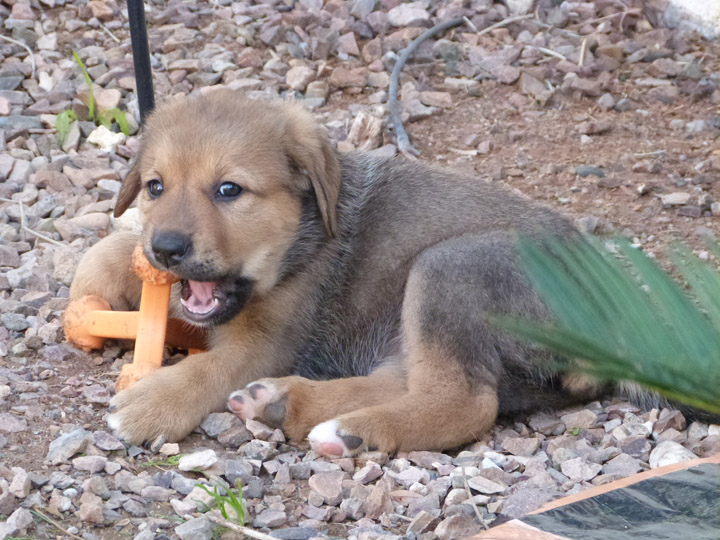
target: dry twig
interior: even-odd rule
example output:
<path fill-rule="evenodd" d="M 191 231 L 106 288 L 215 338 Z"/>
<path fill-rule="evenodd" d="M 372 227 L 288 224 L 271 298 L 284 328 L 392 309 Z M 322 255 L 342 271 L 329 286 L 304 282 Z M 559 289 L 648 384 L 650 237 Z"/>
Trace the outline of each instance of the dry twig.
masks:
<path fill-rule="evenodd" d="M 23 203 L 20 201 L 15 201 L 11 199 L 4 198 L 0 198 L 0 202 L 16 203 L 18 204 L 20 215 L 20 221 L 21 229 L 41 239 L 60 247 L 65 247 L 65 245 L 44 234 L 35 231 L 29 227 L 25 223 L 25 219 Z"/>
<path fill-rule="evenodd" d="M 483 527 L 484 529 L 488 529 L 487 525 L 484 521 L 477 505 L 473 499 L 465 472 L 464 465 L 461 469 L 464 487 L 469 500 L 474 510 L 479 522 Z"/>
<path fill-rule="evenodd" d="M 72 533 L 66 529 L 61 526 L 60 523 L 54 520 L 36 508 L 32 508 L 31 512 L 44 521 L 54 526 L 65 535 L 69 536 L 71 538 L 79 540 L 85 540 L 79 536 Z"/>
<path fill-rule="evenodd" d="M 410 144 L 409 137 L 402 123 L 402 112 L 401 105 L 398 99 L 399 76 L 407 60 L 424 41 L 443 31 L 465 24 L 476 31 L 476 27 L 465 17 L 458 17 L 439 24 L 427 30 L 421 34 L 399 53 L 397 61 L 390 76 L 388 105 L 390 121 L 395 131 L 399 151 L 410 160 L 414 160 L 421 153 Z M 501 27 L 523 20 L 531 19 L 535 15 L 523 15 L 506 18 L 476 33 L 481 36 Z"/>
<path fill-rule="evenodd" d="M 269 535 L 244 526 L 241 526 L 226 519 L 212 513 L 204 514 L 211 522 L 236 532 L 258 540 L 277 540 L 276 538 Z"/>
<path fill-rule="evenodd" d="M 32 71 L 32 76 L 33 80 L 35 78 L 36 68 L 36 64 L 33 53 L 29 46 L 22 42 L 1 34 L 0 33 L 0 38 L 17 45 L 23 47 L 28 53 L 31 61 Z"/>

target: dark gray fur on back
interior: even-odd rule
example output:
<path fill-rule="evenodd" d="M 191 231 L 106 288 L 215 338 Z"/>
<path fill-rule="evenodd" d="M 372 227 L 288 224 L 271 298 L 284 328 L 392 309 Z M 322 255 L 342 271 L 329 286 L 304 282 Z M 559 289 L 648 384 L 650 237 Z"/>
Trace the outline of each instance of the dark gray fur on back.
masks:
<path fill-rule="evenodd" d="M 537 361 L 540 353 L 489 326 L 484 319 L 486 312 L 541 317 L 547 314 L 515 263 L 514 240 L 517 234 L 540 236 L 549 232 L 565 237 L 577 234 L 571 223 L 554 212 L 508 190 L 473 177 L 391 159 L 378 159 L 362 153 L 339 156 L 343 175 L 338 211 L 338 235 L 332 241 L 326 238 L 311 198 L 304 204 L 304 217 L 298 240 L 285 259 L 284 280 L 299 272 L 317 272 L 318 288 L 299 321 L 312 320 L 312 328 L 296 328 L 302 335 L 302 348 L 297 352 L 296 373 L 307 377 L 325 379 L 366 375 L 385 362 L 403 356 L 400 317 L 406 283 L 411 270 L 428 282 L 421 309 L 422 333 L 446 348 L 461 361 L 469 380 L 476 384 L 490 383 L 498 389 L 502 412 L 513 412 L 539 406 L 557 406 L 567 401 L 553 374 L 542 369 Z"/>

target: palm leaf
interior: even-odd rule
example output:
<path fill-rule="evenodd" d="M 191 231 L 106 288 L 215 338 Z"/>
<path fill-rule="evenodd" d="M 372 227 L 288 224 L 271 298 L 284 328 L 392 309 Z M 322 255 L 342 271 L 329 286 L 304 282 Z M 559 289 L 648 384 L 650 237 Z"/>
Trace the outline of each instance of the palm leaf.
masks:
<path fill-rule="evenodd" d="M 675 247 L 672 258 L 678 273 L 688 285 L 692 295 L 666 273 L 648 256 L 625 241 L 618 242 L 617 257 L 593 241 L 562 242 L 554 238 L 539 244 L 524 239 L 519 242 L 519 254 L 531 283 L 552 314 L 552 323 L 495 317 L 490 319 L 505 329 L 575 361 L 562 362 L 559 367 L 580 371 L 603 380 L 628 380 L 636 382 L 673 400 L 720 414 L 720 274 L 693 255 L 685 248 Z"/>

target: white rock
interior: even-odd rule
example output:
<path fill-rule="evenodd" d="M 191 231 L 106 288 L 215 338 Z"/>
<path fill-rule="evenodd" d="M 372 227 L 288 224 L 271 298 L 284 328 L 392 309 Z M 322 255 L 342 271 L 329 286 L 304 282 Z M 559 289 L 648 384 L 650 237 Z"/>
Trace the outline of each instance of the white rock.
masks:
<path fill-rule="evenodd" d="M 179 459 L 178 469 L 182 471 L 187 471 L 195 469 L 204 470 L 209 468 L 217 462 L 218 458 L 215 451 L 211 449 L 209 449 L 185 455 Z"/>
<path fill-rule="evenodd" d="M 421 7 L 410 3 L 404 3 L 392 8 L 388 13 L 388 21 L 392 26 L 401 27 L 406 26 L 414 21 L 426 21 L 430 19 L 430 13 Z"/>
<path fill-rule="evenodd" d="M 100 126 L 92 131 L 86 140 L 90 143 L 100 147 L 102 149 L 109 152 L 114 152 L 116 146 L 125 142 L 126 136 L 122 133 L 115 133 L 102 126 Z"/>
<path fill-rule="evenodd" d="M 652 469 L 698 458 L 695 454 L 677 442 L 671 441 L 664 441 L 656 446 L 651 453 L 649 459 L 650 468 Z"/>

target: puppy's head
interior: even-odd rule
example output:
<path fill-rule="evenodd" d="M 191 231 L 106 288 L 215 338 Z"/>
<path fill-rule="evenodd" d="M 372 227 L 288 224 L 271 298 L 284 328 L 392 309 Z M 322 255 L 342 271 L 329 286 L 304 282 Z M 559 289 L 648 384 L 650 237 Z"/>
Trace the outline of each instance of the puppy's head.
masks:
<path fill-rule="evenodd" d="M 335 235 L 335 213 L 340 187 L 339 166 L 326 134 L 307 111 L 295 103 L 250 101 L 234 91 L 218 91 L 196 97 L 176 99 L 160 106 L 148 119 L 139 156 L 120 189 L 114 216 L 122 215 L 135 198 L 144 217 L 143 246 L 148 259 L 157 267 L 171 270 L 182 278 L 182 302 L 186 317 L 197 324 L 220 324 L 233 318 L 242 308 L 252 293 L 261 294 L 275 286 L 284 256 L 296 238 L 301 217 L 301 202 L 312 192 L 317 205 L 317 215 L 329 236 Z"/>

